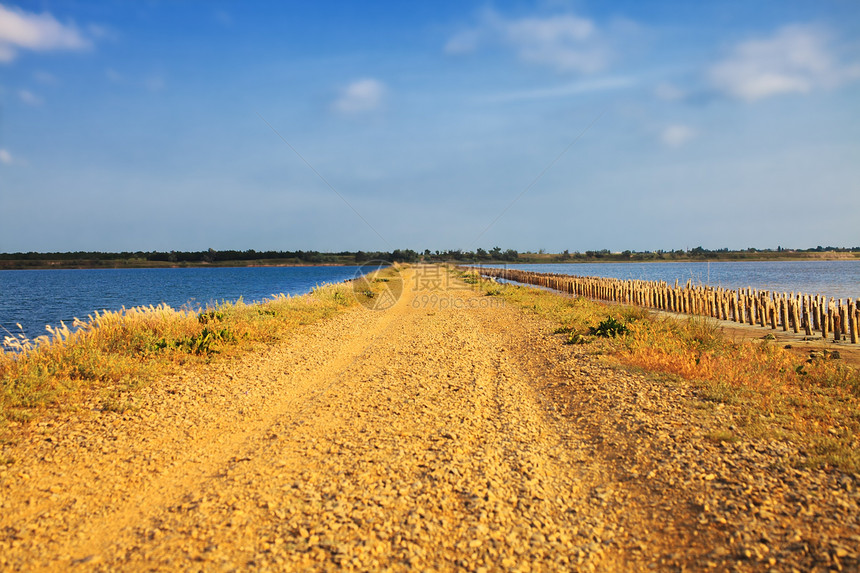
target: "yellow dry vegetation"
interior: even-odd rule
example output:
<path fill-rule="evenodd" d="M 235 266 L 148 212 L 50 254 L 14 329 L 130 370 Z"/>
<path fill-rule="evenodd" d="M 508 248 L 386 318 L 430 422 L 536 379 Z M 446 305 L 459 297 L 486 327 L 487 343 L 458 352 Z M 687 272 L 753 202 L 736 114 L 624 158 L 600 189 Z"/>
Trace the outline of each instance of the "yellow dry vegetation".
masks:
<path fill-rule="evenodd" d="M 64 324 L 57 328 L 48 327 L 48 334 L 31 340 L 23 336 L 6 336 L 0 355 L 0 424 L 9 419 L 23 421 L 31 418 L 38 409 L 55 404 L 72 402 L 78 390 L 105 390 L 113 393 L 130 391 L 145 384 L 156 376 L 190 363 L 203 363 L 243 353 L 284 339 L 298 326 L 321 320 L 358 303 L 351 283 L 320 285 L 307 295 L 297 296 L 275 295 L 259 303 L 225 302 L 201 311 L 174 308 L 162 305 L 93 313 L 85 320 L 76 320 L 71 328 Z M 362 281 L 363 289 L 369 294 L 382 287 L 372 279 Z M 379 271 L 380 276 L 398 273 L 396 268 Z"/>
<path fill-rule="evenodd" d="M 537 288 L 498 283 L 481 279 L 481 287 L 490 295 L 501 296 L 520 307 L 550 320 L 558 326 L 556 333 L 565 335 L 564 342 L 582 345 L 584 352 L 607 355 L 618 366 L 652 373 L 669 383 L 689 383 L 695 385 L 701 398 L 714 407 L 731 407 L 736 409 L 749 432 L 760 437 L 791 440 L 804 445 L 806 459 L 796 462 L 817 467 L 829 466 L 855 472 L 860 471 L 860 374 L 857 368 L 826 357 L 808 360 L 766 340 L 735 340 L 724 332 L 715 320 L 701 317 L 674 318 L 657 315 L 639 307 L 617 305 L 568 296 Z M 594 334 L 606 321 L 622 325 L 627 333 L 606 337 Z"/>

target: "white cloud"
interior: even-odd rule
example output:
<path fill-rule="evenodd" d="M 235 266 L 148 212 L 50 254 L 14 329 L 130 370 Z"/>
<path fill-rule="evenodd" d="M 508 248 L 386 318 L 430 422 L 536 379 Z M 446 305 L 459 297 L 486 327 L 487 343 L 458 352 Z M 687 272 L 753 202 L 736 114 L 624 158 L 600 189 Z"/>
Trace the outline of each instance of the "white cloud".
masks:
<path fill-rule="evenodd" d="M 337 111 L 348 114 L 353 114 L 371 111 L 378 108 L 382 103 L 386 90 L 384 84 L 374 79 L 368 78 L 355 81 L 346 87 L 339 98 L 334 102 L 333 107 Z"/>
<path fill-rule="evenodd" d="M 8 150 L 4 149 L 0 149 L 0 163 L 10 165 L 13 163 L 13 159 L 11 155 Z"/>
<path fill-rule="evenodd" d="M 21 89 L 18 93 L 20 100 L 24 103 L 31 106 L 40 106 L 45 101 L 41 97 L 27 90 Z"/>
<path fill-rule="evenodd" d="M 594 72 L 603 67 L 605 62 L 602 55 L 587 43 L 596 33 L 591 21 L 567 15 L 543 19 L 535 18 L 528 18 L 506 23 L 504 30 L 509 43 L 516 47 L 521 60 L 550 66 L 562 71 Z"/>
<path fill-rule="evenodd" d="M 709 79 L 716 88 L 732 97 L 750 102 L 786 93 L 796 93 L 805 94 L 820 88 L 833 88 L 847 81 L 860 77 L 860 64 L 844 64 L 838 61 L 833 53 L 829 36 L 823 29 L 809 26 L 794 25 L 784 27 L 771 37 L 747 41 L 735 46 L 729 57 L 709 69 Z"/>
<path fill-rule="evenodd" d="M 678 147 L 683 145 L 696 136 L 696 131 L 689 127 L 684 125 L 677 124 L 665 127 L 661 134 L 661 139 L 663 143 L 671 147 Z"/>
<path fill-rule="evenodd" d="M 8 8 L 0 3 L 0 61 L 7 62 L 14 60 L 19 49 L 25 49 L 37 51 L 66 50 L 79 50 L 88 48 L 91 44 L 89 40 L 81 34 L 75 26 L 61 24 L 49 13 L 37 14 L 24 11 L 17 8 Z"/>
<path fill-rule="evenodd" d="M 561 72 L 593 73 L 604 68 L 608 62 L 609 52 L 596 26 L 591 20 L 570 14 L 563 14 L 547 17 L 531 17 L 516 19 L 506 19 L 492 11 L 485 11 L 477 27 L 463 31 L 450 38 L 445 47 L 446 53 L 453 54 L 467 53 L 475 50 L 483 43 L 497 43 L 512 49 L 522 61 L 553 68 Z"/>

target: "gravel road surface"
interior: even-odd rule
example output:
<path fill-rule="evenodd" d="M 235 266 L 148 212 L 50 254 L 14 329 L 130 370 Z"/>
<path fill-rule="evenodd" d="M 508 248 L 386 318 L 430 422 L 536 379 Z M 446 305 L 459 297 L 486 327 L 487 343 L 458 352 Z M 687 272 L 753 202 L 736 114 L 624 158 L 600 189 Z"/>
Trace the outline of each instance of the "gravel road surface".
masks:
<path fill-rule="evenodd" d="M 404 268 L 404 290 L 397 304 L 385 311 L 360 307 L 302 328 L 290 341 L 262 352 L 193 369 L 140 390 L 137 409 L 122 413 L 99 410 L 97 402 L 74 413 L 63 412 L 8 429 L 0 456 L 16 462 L 0 466 L 0 570 L 130 571 L 349 570 L 508 571 L 857 570 L 860 539 L 858 479 L 848 474 L 791 468 L 783 461 L 796 452 L 784 442 L 747 439 L 734 424 L 731 408 L 702 401 L 691 387 L 609 368 L 604 360 L 562 343 L 552 326 L 439 273 L 437 267 Z M 708 438 L 725 429 L 738 437 L 730 442 Z"/>

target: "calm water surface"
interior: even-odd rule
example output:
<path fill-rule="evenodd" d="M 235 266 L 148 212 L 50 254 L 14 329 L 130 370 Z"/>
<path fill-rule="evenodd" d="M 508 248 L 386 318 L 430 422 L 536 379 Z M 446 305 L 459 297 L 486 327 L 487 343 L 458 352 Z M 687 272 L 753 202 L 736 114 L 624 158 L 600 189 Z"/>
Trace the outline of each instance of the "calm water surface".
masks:
<path fill-rule="evenodd" d="M 750 287 L 778 292 L 816 294 L 837 298 L 860 298 L 860 260 L 846 261 L 814 261 L 758 262 L 754 261 L 734 262 L 698 262 L 608 263 L 526 264 L 503 265 L 509 268 L 540 272 L 625 279 L 662 280 L 672 284 L 677 279 L 682 285 L 691 279 L 695 285 L 708 285 L 734 289 Z"/>
<path fill-rule="evenodd" d="M 241 297 L 247 302 L 257 301 L 278 293 L 303 294 L 320 284 L 343 281 L 354 277 L 359 267 L 344 266 L 340 267 L 293 267 L 42 270 L 0 271 L 0 340 L 5 333 L 4 328 L 17 333 L 16 323 L 21 323 L 29 337 L 45 334 L 45 324 L 57 325 L 64 320 L 69 326 L 74 317 L 84 318 L 93 311 L 165 303 L 175 308 L 187 305 L 197 308 L 221 301 L 235 301 Z M 682 283 L 692 279 L 694 283 L 733 288 L 751 287 L 782 292 L 800 292 L 842 298 L 860 298 L 860 261 L 793 261 L 789 262 L 637 263 L 587 263 L 520 265 L 506 265 L 512 268 L 586 276 L 600 276 L 627 279 L 662 280 L 672 283 L 677 279 Z"/>
<path fill-rule="evenodd" d="M 360 267 L 350 266 L 330 267 L 179 268 L 161 269 L 23 270 L 0 271 L 0 343 L 7 333 L 4 328 L 19 334 L 16 323 L 20 323 L 29 338 L 45 334 L 45 324 L 58 325 L 63 320 L 70 328 L 74 317 L 84 319 L 95 310 L 111 310 L 163 303 L 178 309 L 185 304 L 195 308 L 223 301 L 235 301 L 241 297 L 247 302 L 257 301 L 281 293 L 291 295 L 307 293 L 317 285 L 352 279 Z"/>

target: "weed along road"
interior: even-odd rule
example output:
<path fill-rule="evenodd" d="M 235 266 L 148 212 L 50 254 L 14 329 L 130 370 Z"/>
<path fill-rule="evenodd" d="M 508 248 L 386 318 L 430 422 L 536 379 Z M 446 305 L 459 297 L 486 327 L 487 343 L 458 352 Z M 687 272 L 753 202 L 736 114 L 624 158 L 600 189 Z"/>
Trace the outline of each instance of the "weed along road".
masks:
<path fill-rule="evenodd" d="M 402 290 L 394 279 L 385 295 L 299 329 L 288 341 L 259 352 L 194 368 L 143 387 L 137 408 L 122 412 L 90 409 L 57 413 L 39 422 L 13 427 L 3 453 L 17 460 L 0 471 L 0 566 L 1 570 L 163 571 L 304 570 L 634 571 L 639 570 L 858 570 L 858 482 L 851 473 L 799 468 L 784 462 L 796 453 L 789 442 L 748 437 L 734 423 L 732 409 L 703 400 L 693 386 L 613 368 L 603 356 L 563 343 L 551 324 L 469 284 L 439 266 L 402 268 Z M 708 438 L 731 429 L 732 441 Z"/>

